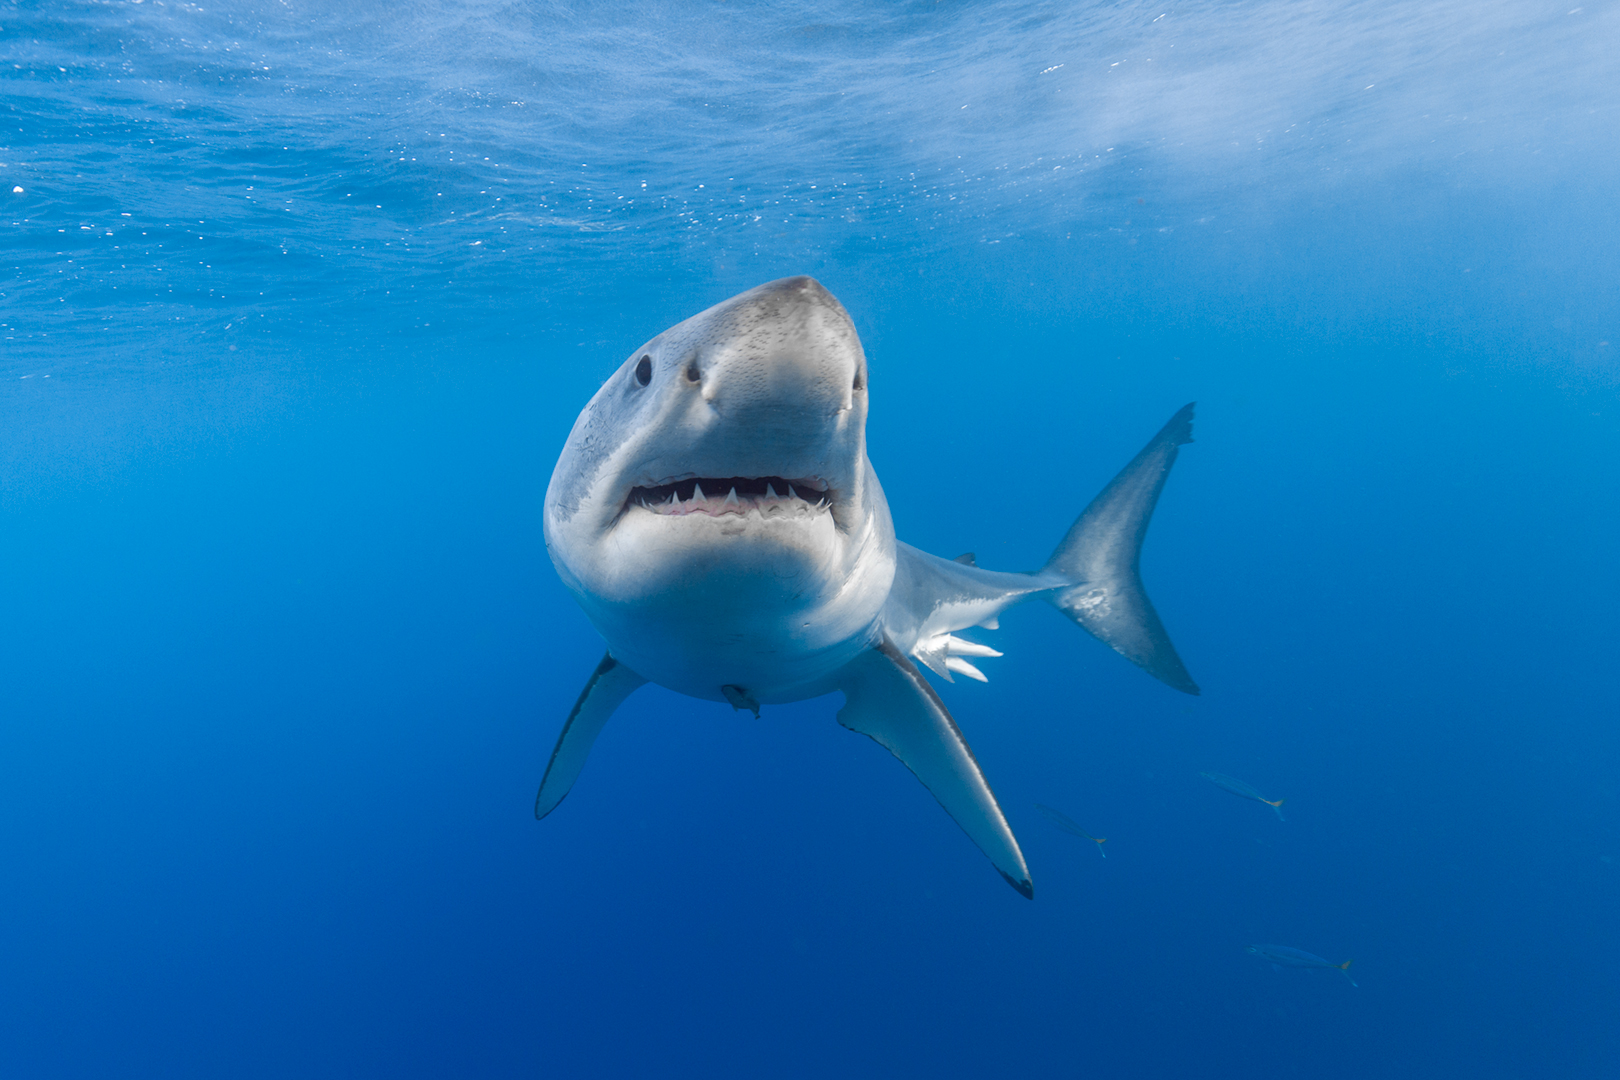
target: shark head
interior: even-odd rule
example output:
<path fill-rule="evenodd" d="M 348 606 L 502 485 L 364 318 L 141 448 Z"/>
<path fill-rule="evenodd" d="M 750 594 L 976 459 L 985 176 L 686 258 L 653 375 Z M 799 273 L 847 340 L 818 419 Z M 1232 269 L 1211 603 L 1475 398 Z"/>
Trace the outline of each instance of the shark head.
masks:
<path fill-rule="evenodd" d="M 723 687 L 742 687 L 759 700 L 794 696 L 865 646 L 894 576 L 895 540 L 886 502 L 866 455 L 867 367 L 859 337 L 844 307 L 814 279 L 796 276 L 759 286 L 685 320 L 635 350 L 585 407 L 571 433 L 547 491 L 544 522 L 547 546 L 559 573 L 608 642 L 612 654 L 648 678 L 694 696 L 727 700 Z"/>

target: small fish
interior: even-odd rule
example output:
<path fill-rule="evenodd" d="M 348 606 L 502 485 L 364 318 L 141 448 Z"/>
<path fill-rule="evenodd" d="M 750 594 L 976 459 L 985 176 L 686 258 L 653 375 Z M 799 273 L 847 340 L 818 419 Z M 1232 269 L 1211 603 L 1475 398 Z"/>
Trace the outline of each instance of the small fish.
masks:
<path fill-rule="evenodd" d="M 1280 820 L 1286 820 L 1280 808 L 1285 799 L 1269 800 L 1248 784 L 1224 774 L 1204 771 L 1200 775 L 1222 789 L 1237 796 L 1263 803 L 1273 808 Z"/>
<path fill-rule="evenodd" d="M 1341 971 L 1354 987 L 1359 985 L 1347 973 L 1352 961 L 1347 960 L 1341 964 L 1336 964 L 1316 955 L 1290 947 L 1274 945 L 1248 945 L 1246 951 L 1279 966 L 1332 969 Z"/>
<path fill-rule="evenodd" d="M 1046 816 L 1061 830 L 1071 834 L 1091 841 L 1098 845 L 1097 850 L 1106 859 L 1106 852 L 1101 848 L 1107 839 L 1092 836 L 1083 830 L 1071 819 L 1056 809 L 1040 804 L 1035 804 L 1036 808 Z"/>

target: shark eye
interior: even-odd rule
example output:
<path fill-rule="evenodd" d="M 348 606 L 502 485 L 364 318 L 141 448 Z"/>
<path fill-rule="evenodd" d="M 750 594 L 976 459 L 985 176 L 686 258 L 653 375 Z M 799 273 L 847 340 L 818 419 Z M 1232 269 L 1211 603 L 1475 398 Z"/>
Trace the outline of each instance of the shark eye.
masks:
<path fill-rule="evenodd" d="M 695 384 L 701 381 L 701 374 L 696 363 L 688 363 L 685 374 L 688 381 Z"/>
<path fill-rule="evenodd" d="M 635 369 L 635 376 L 640 385 L 645 386 L 649 384 L 652 374 L 652 363 L 649 355 L 644 355 L 639 361 Z"/>

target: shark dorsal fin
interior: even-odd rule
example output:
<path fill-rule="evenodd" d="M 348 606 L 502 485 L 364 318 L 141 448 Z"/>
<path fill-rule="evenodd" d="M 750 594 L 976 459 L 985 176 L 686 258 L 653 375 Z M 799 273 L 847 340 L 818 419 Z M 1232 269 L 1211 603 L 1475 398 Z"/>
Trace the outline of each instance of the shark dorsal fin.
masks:
<path fill-rule="evenodd" d="M 977 567 L 975 552 L 967 552 L 956 557 L 953 561 L 957 563 Z"/>

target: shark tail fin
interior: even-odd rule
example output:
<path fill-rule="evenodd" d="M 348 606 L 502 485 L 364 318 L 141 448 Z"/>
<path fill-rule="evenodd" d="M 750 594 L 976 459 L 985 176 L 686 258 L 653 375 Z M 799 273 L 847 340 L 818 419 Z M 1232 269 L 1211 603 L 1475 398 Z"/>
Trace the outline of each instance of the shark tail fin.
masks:
<path fill-rule="evenodd" d="M 1287 800 L 1281 798 L 1276 800 L 1261 800 L 1273 808 L 1274 811 L 1280 820 L 1287 821 L 1281 809 L 1282 804 Z"/>
<path fill-rule="evenodd" d="M 1106 838 L 1094 838 L 1101 856 L 1106 858 L 1106 851 L 1104 850 L 1102 845 L 1106 843 Z"/>
<path fill-rule="evenodd" d="M 1149 521 L 1180 446 L 1192 441 L 1193 403 L 1183 407 L 1081 513 L 1043 569 L 1072 583 L 1047 595 L 1051 602 L 1088 632 L 1171 687 L 1196 696 L 1201 692 L 1181 661 L 1143 587 L 1139 571 L 1140 552 Z"/>
<path fill-rule="evenodd" d="M 1354 979 L 1350 977 L 1348 969 L 1353 961 L 1348 960 L 1336 966 L 1345 973 L 1352 986 L 1359 988 L 1359 984 L 1356 983 Z"/>

